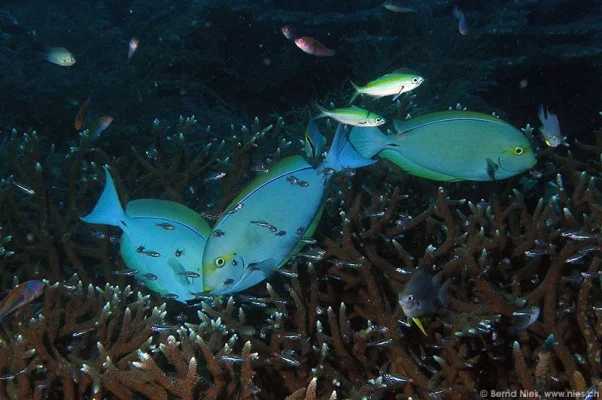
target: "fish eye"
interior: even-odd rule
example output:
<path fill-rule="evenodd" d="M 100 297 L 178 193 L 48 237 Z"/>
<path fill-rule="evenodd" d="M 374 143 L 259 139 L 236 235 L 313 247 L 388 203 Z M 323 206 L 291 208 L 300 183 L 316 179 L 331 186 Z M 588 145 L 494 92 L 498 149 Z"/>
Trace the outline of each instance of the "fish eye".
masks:
<path fill-rule="evenodd" d="M 379 117 L 378 117 L 374 120 L 377 122 L 383 122 L 383 119 Z"/>
<path fill-rule="evenodd" d="M 416 77 L 415 76 L 412 80 L 412 83 L 418 83 L 419 79 Z"/>
<path fill-rule="evenodd" d="M 413 295 L 408 295 L 406 298 L 407 301 L 410 302 L 414 301 L 414 299 Z"/>
<path fill-rule="evenodd" d="M 218 267 L 223 267 L 225 263 L 225 262 L 224 258 L 220 257 L 219 257 L 215 259 L 215 265 Z"/>
<path fill-rule="evenodd" d="M 523 147 L 518 146 L 514 148 L 514 154 L 517 155 L 521 155 L 525 152 L 524 151 Z"/>

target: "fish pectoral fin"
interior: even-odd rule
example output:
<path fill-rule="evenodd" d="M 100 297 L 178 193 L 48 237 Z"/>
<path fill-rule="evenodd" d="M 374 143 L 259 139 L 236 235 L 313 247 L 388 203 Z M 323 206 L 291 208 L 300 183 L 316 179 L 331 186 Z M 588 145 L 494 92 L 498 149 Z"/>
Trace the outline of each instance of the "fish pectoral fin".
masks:
<path fill-rule="evenodd" d="M 414 317 L 412 320 L 418 327 L 423 333 L 426 336 L 428 336 L 424 328 L 422 323 L 419 318 Z"/>
<path fill-rule="evenodd" d="M 403 86 L 402 86 L 399 92 L 394 96 L 392 100 L 393 102 L 397 100 L 403 93 L 403 91 L 405 87 Z"/>
<path fill-rule="evenodd" d="M 492 159 L 488 158 L 487 159 L 487 173 L 489 177 L 490 177 L 492 181 L 495 180 L 495 173 L 499 168 L 499 167 Z"/>
<path fill-rule="evenodd" d="M 174 258 L 169 258 L 167 263 L 174 273 L 174 274 L 177 278 L 178 281 L 184 286 L 189 286 L 191 282 L 190 281 L 184 274 L 186 270 L 185 269 L 179 261 L 178 261 Z"/>
<path fill-rule="evenodd" d="M 262 272 L 266 278 L 271 275 L 276 267 L 275 259 L 271 258 L 263 261 L 259 263 L 249 264 L 249 268 L 252 272 L 256 270 Z"/>

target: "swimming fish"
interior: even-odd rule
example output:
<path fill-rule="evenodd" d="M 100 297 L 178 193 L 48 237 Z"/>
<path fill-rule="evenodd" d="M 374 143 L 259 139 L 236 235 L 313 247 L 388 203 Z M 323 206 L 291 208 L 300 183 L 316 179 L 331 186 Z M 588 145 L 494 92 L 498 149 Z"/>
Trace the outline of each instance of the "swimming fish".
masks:
<path fill-rule="evenodd" d="M 372 164 L 373 161 L 362 157 L 350 146 L 342 123 L 337 130 L 328 154 L 323 162 L 314 167 L 300 155 L 290 156 L 272 165 L 269 172 L 256 178 L 233 200 L 228 209 L 240 204 L 245 205 L 235 213 L 222 215 L 213 228 L 213 232 L 219 231 L 223 233 L 217 236 L 212 234 L 208 239 L 203 259 L 204 290 L 213 295 L 236 293 L 246 289 L 262 281 L 271 274 L 274 268 L 279 268 L 306 244 L 301 239 L 311 237 L 317 226 L 323 211 L 327 190 L 326 186 L 333 174 L 323 174 L 322 170 L 330 168 L 336 172 L 346 168 L 356 168 Z M 251 221 L 266 221 L 286 234 L 279 235 Z M 290 179 L 293 175 L 298 183 L 291 184 Z"/>
<path fill-rule="evenodd" d="M 107 168 L 105 166 L 106 178 L 105 187 L 96 205 L 90 214 L 81 218 L 85 223 L 101 224 L 119 227 L 123 232 L 120 248 L 121 255 L 129 269 L 138 271 L 134 278 L 144 283 L 150 289 L 164 296 L 175 294 L 178 301 L 184 302 L 195 298 L 194 293 L 202 291 L 203 281 L 200 269 L 206 242 L 211 230 L 208 224 L 197 213 L 181 204 L 169 201 L 148 199 L 135 200 L 128 203 L 125 210 L 121 206 L 115 186 Z M 189 273 L 196 273 L 200 275 L 199 279 L 188 280 Z M 164 229 L 170 225 L 175 229 Z M 176 262 L 174 254 L 178 254 Z"/>
<path fill-rule="evenodd" d="M 128 56 L 128 60 L 132 58 L 138 47 L 139 43 L 139 39 L 133 36 L 129 42 Z"/>
<path fill-rule="evenodd" d="M 8 315 L 39 297 L 43 292 L 45 286 L 43 281 L 33 280 L 24 282 L 18 285 L 9 292 L 0 304 L 0 322 Z"/>
<path fill-rule="evenodd" d="M 101 116 L 95 120 L 88 130 L 89 132 L 88 137 L 93 140 L 97 139 L 104 130 L 106 130 L 113 120 L 113 118 L 109 116 Z"/>
<path fill-rule="evenodd" d="M 298 36 L 295 29 L 291 26 L 290 25 L 286 25 L 281 28 L 281 30 L 282 32 L 285 37 L 290 40 L 295 40 Z"/>
<path fill-rule="evenodd" d="M 519 334 L 523 332 L 537 320 L 539 316 L 540 312 L 540 307 L 533 305 L 527 305 L 518 310 L 514 312 L 509 325 L 507 327 L 508 332 L 511 334 Z"/>
<path fill-rule="evenodd" d="M 381 5 L 386 9 L 393 12 L 400 13 L 408 13 L 417 12 L 417 8 L 404 0 L 387 0 Z"/>
<path fill-rule="evenodd" d="M 88 98 L 82 105 L 79 110 L 77 114 L 75 119 L 74 126 L 77 131 L 81 131 L 83 127 L 87 113 L 88 108 L 90 103 L 90 99 Z"/>
<path fill-rule="evenodd" d="M 560 131 L 559 123 L 557 115 L 550 113 L 542 103 L 539 107 L 538 117 L 543 125 L 538 129 L 542 135 L 546 144 L 551 147 L 556 147 L 563 143 L 563 138 Z"/>
<path fill-rule="evenodd" d="M 457 19 L 459 32 L 463 35 L 467 35 L 469 32 L 468 23 L 463 12 L 456 6 L 455 5 L 452 11 L 453 16 Z"/>
<path fill-rule="evenodd" d="M 304 136 L 304 151 L 306 155 L 309 159 L 313 159 L 321 154 L 325 144 L 326 144 L 326 138 L 321 134 L 315 121 L 314 120 L 310 120 L 306 128 Z"/>
<path fill-rule="evenodd" d="M 521 131 L 500 119 L 486 114 L 464 111 L 446 111 L 426 114 L 405 121 L 393 120 L 397 135 L 385 135 L 376 128 L 353 128 L 350 133 L 350 141 L 357 151 L 365 157 L 372 157 L 377 154 L 384 159 L 390 161 L 408 173 L 420 177 L 440 181 L 460 181 L 464 180 L 485 181 L 505 179 L 529 170 L 536 164 L 534 153 L 528 140 Z"/>
<path fill-rule="evenodd" d="M 364 86 L 358 86 L 352 82 L 355 92 L 348 103 L 351 104 L 359 95 L 364 94 L 372 97 L 379 98 L 393 95 L 393 102 L 402 94 L 410 91 L 421 85 L 424 81 L 423 77 L 407 69 L 400 69 L 392 73 L 387 74 L 369 82 Z"/>
<path fill-rule="evenodd" d="M 422 316 L 435 313 L 440 306 L 448 306 L 445 299 L 451 280 L 448 280 L 440 286 L 443 277 L 442 270 L 433 276 L 427 272 L 425 266 L 419 266 L 414 272 L 402 292 L 399 293 L 398 298 L 399 303 L 404 313 L 407 317 L 412 319 L 425 335 L 427 335 L 419 319 Z"/>
<path fill-rule="evenodd" d="M 334 50 L 328 48 L 320 42 L 310 37 L 305 36 L 294 39 L 295 44 L 303 51 L 308 54 L 320 57 L 328 57 L 333 56 L 336 54 Z"/>
<path fill-rule="evenodd" d="M 47 61 L 60 66 L 67 67 L 74 65 L 76 62 L 76 60 L 72 53 L 66 49 L 62 47 L 51 47 L 46 50 L 45 59 Z"/>
<path fill-rule="evenodd" d="M 347 108 L 341 108 L 330 110 L 328 110 L 316 103 L 316 107 L 320 110 L 320 114 L 313 118 L 314 120 L 325 117 L 330 117 L 344 124 L 356 126 L 374 127 L 382 125 L 386 122 L 385 118 L 377 114 L 361 108 L 354 106 Z"/>

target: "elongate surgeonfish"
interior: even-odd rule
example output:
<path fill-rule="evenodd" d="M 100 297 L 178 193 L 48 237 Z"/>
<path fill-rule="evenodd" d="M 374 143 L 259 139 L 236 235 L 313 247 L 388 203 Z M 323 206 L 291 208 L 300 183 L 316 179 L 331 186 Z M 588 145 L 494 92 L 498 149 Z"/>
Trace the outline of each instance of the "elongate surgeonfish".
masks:
<path fill-rule="evenodd" d="M 350 141 L 359 153 L 366 157 L 372 157 L 378 154 L 382 158 L 390 161 L 408 173 L 420 177 L 440 181 L 460 181 L 464 180 L 485 181 L 505 179 L 529 170 L 536 162 L 533 150 L 528 140 L 522 132 L 504 121 L 492 116 L 480 113 L 461 111 L 445 111 L 422 115 L 405 121 L 393 121 L 397 135 L 386 135 L 376 128 L 353 128 L 350 134 Z"/>
<path fill-rule="evenodd" d="M 374 162 L 359 155 L 350 144 L 342 124 L 337 129 L 330 149 L 324 161 L 315 167 L 299 155 L 288 157 L 278 162 L 270 168 L 270 172 L 255 179 L 232 201 L 213 228 L 205 249 L 203 260 L 203 271 L 205 290 L 213 295 L 237 293 L 262 281 L 304 246 L 304 240 L 312 236 L 320 219 L 325 201 L 328 182 L 334 173 L 345 168 L 356 168 L 368 165 Z M 313 154 L 320 154 L 320 148 Z"/>
<path fill-rule="evenodd" d="M 178 203 L 162 200 L 147 199 L 135 200 L 128 203 L 124 212 L 120 203 L 115 186 L 107 168 L 105 166 L 106 178 L 105 187 L 96 205 L 90 214 L 81 218 L 85 223 L 109 225 L 119 227 L 123 232 L 120 248 L 121 255 L 128 268 L 134 272 L 134 277 L 150 289 L 162 295 L 182 302 L 195 299 L 195 294 L 203 291 L 203 280 L 201 268 L 204 248 L 211 230 L 207 222 L 194 211 Z"/>

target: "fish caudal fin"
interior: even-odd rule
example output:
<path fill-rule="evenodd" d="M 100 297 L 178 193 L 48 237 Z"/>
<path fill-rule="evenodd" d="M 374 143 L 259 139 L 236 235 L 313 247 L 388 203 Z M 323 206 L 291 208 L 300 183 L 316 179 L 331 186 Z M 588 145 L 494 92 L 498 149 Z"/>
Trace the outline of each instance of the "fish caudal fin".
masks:
<path fill-rule="evenodd" d="M 319 110 L 319 114 L 316 116 L 311 119 L 313 120 L 323 118 L 329 116 L 329 113 L 327 109 L 316 103 L 315 105 L 318 110 Z"/>
<path fill-rule="evenodd" d="M 97 203 L 91 213 L 81 218 L 81 220 L 87 223 L 117 226 L 121 228 L 127 227 L 125 221 L 129 219 L 122 207 L 113 181 L 107 167 L 105 166 L 106 179 L 105 186 Z"/>
<path fill-rule="evenodd" d="M 351 81 L 350 81 L 355 91 L 351 97 L 348 104 L 351 105 L 355 100 L 361 93 L 360 87 L 355 84 Z"/>
<path fill-rule="evenodd" d="M 365 157 L 357 151 L 354 148 L 347 137 L 343 124 L 339 124 L 338 126 L 332 143 L 325 160 L 318 168 L 319 169 L 331 168 L 335 171 L 340 171 L 347 168 L 353 169 L 362 167 L 373 164 L 376 161 Z"/>
<path fill-rule="evenodd" d="M 354 127 L 349 134 L 349 139 L 353 147 L 363 156 L 367 158 L 371 158 L 383 150 L 396 147 L 394 141 L 394 137 L 391 137 L 384 134 L 376 127 Z"/>

